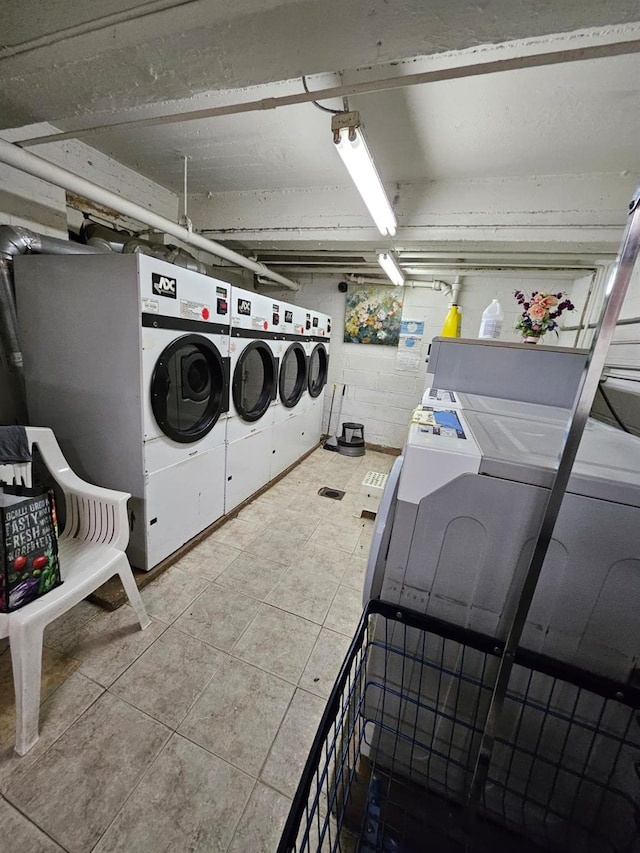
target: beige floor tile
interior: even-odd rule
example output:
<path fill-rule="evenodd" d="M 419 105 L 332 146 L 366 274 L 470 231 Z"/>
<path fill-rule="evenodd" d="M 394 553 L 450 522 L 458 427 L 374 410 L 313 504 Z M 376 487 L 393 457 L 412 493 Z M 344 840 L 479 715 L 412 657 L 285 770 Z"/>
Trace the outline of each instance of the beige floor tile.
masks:
<path fill-rule="evenodd" d="M 294 563 L 295 567 L 308 569 L 318 576 L 337 583 L 341 582 L 342 578 L 350 563 L 352 557 L 350 553 L 339 550 L 335 547 L 313 544 L 309 542 L 305 548 L 305 552 L 301 558 Z"/>
<path fill-rule="evenodd" d="M 283 576 L 267 597 L 265 601 L 281 609 L 321 625 L 324 620 L 339 585 L 304 567 L 291 567 Z"/>
<path fill-rule="evenodd" d="M 311 535 L 317 526 L 320 520 L 319 515 L 309 513 L 308 508 L 303 506 L 299 507 L 297 501 L 295 504 L 280 513 L 278 519 L 273 522 L 269 527 L 267 531 L 269 535 L 276 534 L 287 534 L 291 531 L 295 531 L 307 538 Z"/>
<path fill-rule="evenodd" d="M 233 652 L 235 656 L 293 683 L 297 682 L 306 664 L 320 629 L 318 625 L 287 612 L 268 605 L 262 605 L 259 613 L 235 645 Z"/>
<path fill-rule="evenodd" d="M 244 813 L 237 828 L 230 847 L 227 853 L 273 853 L 277 848 L 292 802 L 281 794 L 259 782 L 254 789 Z"/>
<path fill-rule="evenodd" d="M 164 745 L 170 733 L 166 727 L 108 693 L 104 693 L 91 708 L 62 735 L 33 767 L 8 789 L 6 798 L 71 853 L 88 853 L 109 825 Z"/>
<path fill-rule="evenodd" d="M 240 549 L 213 539 L 207 538 L 189 552 L 174 565 L 180 570 L 206 579 L 213 582 L 240 553 Z"/>
<path fill-rule="evenodd" d="M 301 496 L 289 491 L 283 492 L 283 491 L 274 493 L 271 488 L 252 503 L 261 507 L 268 507 L 270 511 L 275 509 L 282 511 L 286 509 L 298 500 Z"/>
<path fill-rule="evenodd" d="M 366 522 L 363 526 L 354 549 L 354 554 L 363 558 L 368 558 L 370 552 L 372 539 L 375 525 L 374 521 L 367 519 L 362 520 Z"/>
<path fill-rule="evenodd" d="M 212 534 L 209 538 L 215 541 L 223 543 L 242 550 L 256 537 L 257 533 L 255 525 L 251 522 L 242 520 L 239 518 L 235 518 L 228 521 Z"/>
<path fill-rule="evenodd" d="M 295 694 L 278 733 L 261 774 L 261 780 L 287 796 L 292 798 L 295 793 L 301 773 L 305 764 L 325 706 L 324 700 L 305 691 L 298 689 Z"/>
<path fill-rule="evenodd" d="M 9 785 L 24 775 L 57 739 L 93 704 L 105 689 L 76 671 L 41 705 L 39 722 L 40 738 L 26 756 L 19 757 L 14 749 L 14 733 L 0 746 L 0 792 L 4 793 Z"/>
<path fill-rule="evenodd" d="M 269 500 L 267 492 L 263 497 L 254 501 L 242 510 L 238 515 L 238 519 L 253 525 L 256 531 L 263 529 L 273 522 L 277 520 L 282 510 L 282 506 L 278 505 L 278 502 Z"/>
<path fill-rule="evenodd" d="M 325 699 L 328 699 L 350 644 L 350 638 L 342 634 L 323 628 L 320 633 L 305 669 L 299 681 L 300 687 Z"/>
<path fill-rule="evenodd" d="M 179 728 L 181 734 L 253 776 L 257 777 L 286 711 L 294 691 L 293 685 L 239 660 L 230 658 L 224 662 Z"/>
<path fill-rule="evenodd" d="M 51 648 L 60 648 L 81 628 L 98 615 L 105 612 L 101 607 L 86 600 L 83 600 L 57 619 L 47 625 L 44 631 L 44 644 Z"/>
<path fill-rule="evenodd" d="M 175 621 L 174 627 L 202 641 L 225 651 L 229 651 L 258 612 L 260 607 L 258 601 L 214 583 Z"/>
<path fill-rule="evenodd" d="M 350 559 L 345 572 L 342 578 L 342 583 L 345 585 L 362 592 L 364 585 L 368 560 L 366 556 L 355 553 Z"/>
<path fill-rule="evenodd" d="M 254 785 L 254 780 L 243 772 L 180 736 L 174 735 L 164 749 L 95 849 L 95 853 L 151 853 L 161 851 L 187 851 L 191 853 L 208 853 L 226 850 Z"/>
<path fill-rule="evenodd" d="M 286 566 L 246 552 L 241 552 L 238 556 L 219 577 L 216 583 L 236 590 L 256 599 L 263 601 L 278 582 L 286 571 Z"/>
<path fill-rule="evenodd" d="M 42 669 L 40 702 L 44 702 L 50 695 L 80 667 L 80 661 L 55 650 L 44 647 L 42 657 Z M 15 737 L 16 718 L 15 711 L 15 698 L 11 655 L 8 653 L 0 656 L 0 744 Z"/>
<path fill-rule="evenodd" d="M 141 595 L 149 616 L 170 625 L 209 585 L 209 581 L 205 579 L 183 571 L 176 567 L 172 567 L 157 579 L 143 589 Z"/>
<path fill-rule="evenodd" d="M 325 620 L 324 627 L 351 637 L 355 634 L 362 612 L 362 594 L 357 590 L 347 586 L 341 585 L 338 590 Z"/>
<path fill-rule="evenodd" d="M 0 799 L 0 823 L 1 843 L 3 853 L 63 853 L 62 848 L 50 839 L 6 801 Z"/>
<path fill-rule="evenodd" d="M 61 647 L 66 654 L 81 661 L 80 672 L 103 686 L 107 687 L 151 645 L 166 628 L 165 624 L 152 619 L 151 625 L 142 631 L 133 610 L 129 605 L 125 605 L 112 613 L 103 611 L 66 640 Z"/>
<path fill-rule="evenodd" d="M 288 567 L 303 553 L 305 544 L 308 540 L 308 536 L 294 527 L 287 529 L 268 529 L 254 539 L 246 548 L 248 552 L 281 564 Z"/>
<path fill-rule="evenodd" d="M 309 540 L 309 544 L 314 547 L 321 546 L 333 548 L 351 553 L 354 551 L 361 533 L 361 527 L 326 519 L 321 521 Z"/>
<path fill-rule="evenodd" d="M 198 640 L 173 628 L 169 628 L 110 688 L 111 692 L 173 729 L 178 726 L 224 660 L 225 654 Z"/>

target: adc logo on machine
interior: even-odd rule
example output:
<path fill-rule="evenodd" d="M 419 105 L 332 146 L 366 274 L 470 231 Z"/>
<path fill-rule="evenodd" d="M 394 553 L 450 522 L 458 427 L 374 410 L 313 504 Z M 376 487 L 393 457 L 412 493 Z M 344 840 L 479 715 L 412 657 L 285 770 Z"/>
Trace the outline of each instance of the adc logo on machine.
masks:
<path fill-rule="evenodd" d="M 154 294 L 176 299 L 177 297 L 177 281 L 176 279 L 154 273 L 152 273 L 152 290 Z"/>
<path fill-rule="evenodd" d="M 238 299 L 238 307 L 237 309 L 239 314 L 244 315 L 251 315 L 251 301 L 246 299 Z"/>
<path fill-rule="evenodd" d="M 293 321 L 293 312 L 290 310 L 285 310 L 285 323 L 289 324 L 294 322 Z"/>

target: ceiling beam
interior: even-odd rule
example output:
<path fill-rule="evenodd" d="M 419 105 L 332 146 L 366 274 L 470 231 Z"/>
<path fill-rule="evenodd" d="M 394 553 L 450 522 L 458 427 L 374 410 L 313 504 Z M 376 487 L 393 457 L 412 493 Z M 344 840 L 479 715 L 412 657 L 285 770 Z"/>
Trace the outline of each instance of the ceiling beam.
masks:
<path fill-rule="evenodd" d="M 103 124 L 69 130 L 45 136 L 32 137 L 19 142 L 20 147 L 28 147 L 75 138 L 83 138 L 102 131 L 183 123 L 224 116 L 275 109 L 313 101 L 362 95 L 443 81 L 474 77 L 523 69 L 639 53 L 640 49 L 640 39 L 621 40 L 534 53 L 470 64 L 466 62 L 453 66 L 370 81 L 328 87 L 314 91 L 224 105 L 197 110 Z"/>

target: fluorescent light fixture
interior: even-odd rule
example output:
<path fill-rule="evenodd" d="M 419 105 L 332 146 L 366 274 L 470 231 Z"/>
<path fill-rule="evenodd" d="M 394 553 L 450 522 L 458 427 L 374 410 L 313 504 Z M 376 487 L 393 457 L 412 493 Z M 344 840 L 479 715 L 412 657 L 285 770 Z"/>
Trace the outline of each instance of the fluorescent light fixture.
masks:
<path fill-rule="evenodd" d="M 396 286 L 403 286 L 405 281 L 403 274 L 399 267 L 395 258 L 391 253 L 378 253 L 378 262 L 389 278 Z"/>
<path fill-rule="evenodd" d="M 333 126 L 334 140 L 338 152 L 381 234 L 387 236 L 394 236 L 397 228 L 396 219 L 390 204 L 361 130 L 356 124 L 360 118 L 352 119 L 348 126 L 337 127 L 336 124 L 341 123 L 342 116 L 347 117 L 357 116 L 357 113 L 345 113 L 338 117 Z"/>

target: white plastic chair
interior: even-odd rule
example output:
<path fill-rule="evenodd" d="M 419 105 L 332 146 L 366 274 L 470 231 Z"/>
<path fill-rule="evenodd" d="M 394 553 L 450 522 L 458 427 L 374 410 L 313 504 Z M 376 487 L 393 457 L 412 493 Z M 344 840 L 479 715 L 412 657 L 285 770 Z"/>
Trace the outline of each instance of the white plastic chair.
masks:
<path fill-rule="evenodd" d="M 127 509 L 128 494 L 95 486 L 83 481 L 70 469 L 51 430 L 47 428 L 26 427 L 30 447 L 37 446 L 44 462 L 64 493 L 66 512 L 66 523 L 59 542 L 59 557 L 62 585 L 48 592 L 38 599 L 11 613 L 0 613 L 0 638 L 9 637 L 16 698 L 16 753 L 24 756 L 39 739 L 39 715 L 43 633 L 46 625 L 67 611 L 117 573 L 143 630 L 150 624 L 125 552 L 129 537 Z M 0 465 L 0 481 L 31 484 L 31 464 Z"/>

